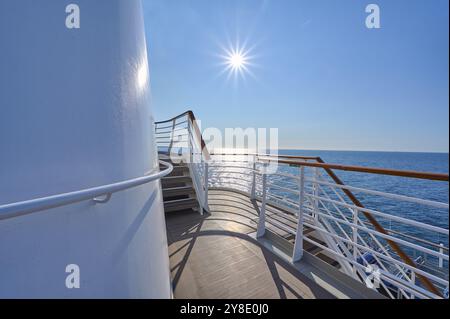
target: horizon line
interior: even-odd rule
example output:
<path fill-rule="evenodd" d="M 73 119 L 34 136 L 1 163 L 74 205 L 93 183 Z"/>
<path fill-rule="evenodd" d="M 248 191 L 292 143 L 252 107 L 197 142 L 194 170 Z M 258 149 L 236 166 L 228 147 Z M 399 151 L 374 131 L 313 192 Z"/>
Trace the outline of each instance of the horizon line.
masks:
<path fill-rule="evenodd" d="M 421 151 L 401 150 L 397 151 L 391 150 L 362 150 L 340 149 L 317 149 L 301 148 L 279 147 L 278 146 L 278 150 L 282 150 L 303 151 L 322 151 L 343 152 L 373 152 L 394 153 L 418 153 L 439 154 L 445 154 L 449 155 L 449 151 Z"/>

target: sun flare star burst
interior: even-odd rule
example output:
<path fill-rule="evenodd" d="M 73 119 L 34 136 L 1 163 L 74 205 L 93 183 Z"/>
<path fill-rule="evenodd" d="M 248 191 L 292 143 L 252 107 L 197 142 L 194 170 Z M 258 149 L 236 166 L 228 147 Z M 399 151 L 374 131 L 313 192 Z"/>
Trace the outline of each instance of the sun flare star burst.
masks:
<path fill-rule="evenodd" d="M 239 53 L 235 53 L 230 56 L 229 57 L 228 62 L 230 67 L 237 70 L 242 69 L 245 65 L 245 56 Z"/>
<path fill-rule="evenodd" d="M 251 61 L 252 57 L 249 55 L 250 51 L 236 45 L 236 48 L 224 49 L 225 54 L 221 56 L 223 63 L 222 63 L 225 67 L 222 73 L 228 73 L 228 79 L 233 77 L 235 82 L 240 78 L 245 79 L 247 75 L 254 76 L 249 69 L 252 65 Z"/>

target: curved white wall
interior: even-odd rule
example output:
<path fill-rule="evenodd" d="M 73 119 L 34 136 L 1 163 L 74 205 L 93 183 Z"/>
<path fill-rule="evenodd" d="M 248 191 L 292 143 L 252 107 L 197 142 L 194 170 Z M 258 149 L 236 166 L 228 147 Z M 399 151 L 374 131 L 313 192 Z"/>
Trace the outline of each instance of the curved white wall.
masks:
<path fill-rule="evenodd" d="M 153 132 L 153 120 L 150 109 L 147 56 L 141 5 L 139 0 L 1 0 L 0 8 L 0 205 L 50 195 L 92 187 L 141 176 L 158 167 Z M 90 201 L 16 218 L 0 221 L 0 297 L 101 297 L 170 298 L 170 278 L 161 189 L 159 181 L 113 195 L 109 204 L 94 204 Z M 67 274 L 65 270 L 68 264 L 79 264 L 81 284 L 80 289 L 68 289 L 65 284 Z M 80 7 L 80 29 L 66 28 L 66 6 L 72 2 Z"/>

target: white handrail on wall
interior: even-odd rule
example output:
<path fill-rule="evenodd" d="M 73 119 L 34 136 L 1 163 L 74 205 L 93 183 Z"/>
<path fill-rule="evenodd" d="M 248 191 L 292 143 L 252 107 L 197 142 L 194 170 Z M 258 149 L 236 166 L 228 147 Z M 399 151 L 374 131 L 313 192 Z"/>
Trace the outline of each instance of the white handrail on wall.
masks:
<path fill-rule="evenodd" d="M 87 200 L 93 200 L 97 203 L 106 203 L 114 192 L 115 193 L 142 185 L 159 179 L 171 173 L 174 167 L 169 163 L 160 161 L 161 164 L 167 168 L 163 171 L 159 171 L 155 173 L 148 175 L 123 181 L 91 188 L 87 189 L 50 196 L 19 202 L 3 205 L 0 206 L 0 220 L 4 220 L 54 208 L 68 205 Z M 106 196 L 106 199 L 98 198 L 102 196 Z"/>

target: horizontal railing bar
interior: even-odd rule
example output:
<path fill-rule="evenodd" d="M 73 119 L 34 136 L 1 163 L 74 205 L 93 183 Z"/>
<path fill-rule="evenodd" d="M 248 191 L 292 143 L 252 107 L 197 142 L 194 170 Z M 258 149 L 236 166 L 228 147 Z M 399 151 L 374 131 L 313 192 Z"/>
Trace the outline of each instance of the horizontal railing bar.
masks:
<path fill-rule="evenodd" d="M 350 208 L 355 209 L 362 212 L 366 212 L 370 214 L 386 218 L 395 221 L 425 229 L 437 232 L 444 234 L 448 236 L 449 234 L 449 230 L 435 226 L 430 225 L 420 222 L 413 220 L 408 219 L 397 216 L 379 212 L 375 210 L 364 208 L 358 206 L 329 199 L 318 196 L 306 194 L 310 197 L 318 199 Z"/>
<path fill-rule="evenodd" d="M 223 160 L 217 161 L 219 160 L 211 160 L 210 163 L 220 163 L 218 164 L 223 163 L 221 164 L 226 163 L 241 163 L 245 164 L 248 163 L 248 167 L 253 167 L 253 163 L 251 163 L 243 161 L 237 161 Z"/>
<path fill-rule="evenodd" d="M 437 249 L 442 249 L 448 252 L 450 247 L 442 246 L 439 244 L 423 239 L 419 238 L 415 236 L 403 233 L 400 232 L 392 229 L 389 229 L 389 233 L 391 233 L 408 238 L 422 243 L 427 245 L 435 247 Z M 365 224 L 371 225 L 370 223 L 366 221 L 361 221 Z"/>
<path fill-rule="evenodd" d="M 246 187 L 249 187 L 249 180 L 247 180 L 243 178 L 238 178 L 224 177 L 222 181 L 217 181 L 212 183 L 227 183 L 231 180 L 234 180 L 247 183 Z"/>
<path fill-rule="evenodd" d="M 216 181 L 209 183 L 212 184 L 224 184 L 237 185 L 245 188 L 249 188 L 249 186 L 247 183 L 246 185 L 239 183 L 228 181 L 224 182 L 220 181 Z M 216 187 L 218 186 L 214 186 L 212 187 Z"/>
<path fill-rule="evenodd" d="M 267 185 L 267 186 L 283 190 L 287 192 L 289 192 L 297 195 L 301 194 L 299 193 L 301 192 L 293 189 L 291 189 L 277 185 L 273 183 L 268 182 Z"/>
<path fill-rule="evenodd" d="M 227 177 L 222 177 L 222 181 L 223 183 L 227 183 L 230 180 L 235 180 L 243 182 L 246 182 L 247 184 L 246 188 L 247 187 L 251 187 L 248 185 L 251 181 L 248 180 L 244 178 Z"/>
<path fill-rule="evenodd" d="M 182 134 L 181 136 L 177 136 L 177 139 L 161 138 L 156 139 L 157 142 L 173 143 L 188 142 L 189 142 L 189 139 L 187 135 L 183 136 Z"/>
<path fill-rule="evenodd" d="M 431 180 L 440 181 L 449 181 L 449 174 L 437 173 L 423 172 L 402 170 L 398 170 L 379 168 L 356 166 L 344 165 L 340 164 L 318 163 L 314 163 L 303 161 L 279 160 L 278 163 L 291 165 L 296 166 L 318 167 L 319 168 L 330 169 L 363 173 L 367 173 L 392 176 Z"/>
<path fill-rule="evenodd" d="M 0 220 L 4 220 L 50 209 L 68 205 L 87 200 L 104 195 L 111 194 L 148 183 L 159 179 L 171 173 L 173 169 L 172 165 L 166 162 L 160 161 L 163 166 L 167 167 L 164 171 L 160 171 L 152 174 L 124 181 L 96 187 L 82 190 L 35 199 L 3 205 L 0 206 Z"/>
<path fill-rule="evenodd" d="M 184 131 L 188 130 L 188 127 L 184 127 L 180 128 L 174 128 L 176 129 L 160 132 L 156 132 L 156 134 L 171 134 L 175 132 L 182 131 Z M 156 130 L 159 130 L 163 128 L 161 128 L 156 128 Z"/>
<path fill-rule="evenodd" d="M 238 174 L 247 176 L 251 176 L 251 174 L 250 173 L 235 171 L 211 171 L 210 174 L 220 175 L 225 174 Z"/>
<path fill-rule="evenodd" d="M 183 124 L 189 123 L 188 122 L 188 120 L 186 120 L 184 121 L 172 124 L 168 126 L 164 126 L 160 127 L 162 126 L 155 127 L 156 130 L 158 130 L 170 128 L 174 128 Z M 184 128 L 184 129 L 188 129 L 186 128 L 188 127 Z"/>
<path fill-rule="evenodd" d="M 290 158 L 294 159 L 313 160 L 317 160 L 318 158 L 319 157 L 307 156 L 294 156 L 274 154 L 265 154 L 248 152 L 238 153 L 223 153 L 217 152 L 219 153 L 214 153 L 210 155 L 225 156 L 255 156 L 261 158 L 265 158 L 263 157 L 269 158 L 273 157 L 280 158 Z"/>
<path fill-rule="evenodd" d="M 301 180 L 300 179 L 300 177 L 295 175 L 279 172 L 269 175 L 272 176 L 280 176 L 289 178 L 294 179 L 297 181 Z"/>
<path fill-rule="evenodd" d="M 436 257 L 441 258 L 448 261 L 449 260 L 449 256 L 427 248 L 417 245 L 396 237 L 384 234 L 372 229 L 359 225 L 349 222 L 343 220 L 321 212 L 317 210 L 315 213 L 323 217 L 351 227 L 358 229 L 358 230 L 373 234 L 373 235 L 378 236 L 386 240 L 390 240 L 409 247 Z"/>
<path fill-rule="evenodd" d="M 236 168 L 248 170 L 252 172 L 253 172 L 253 168 L 252 167 L 238 166 L 228 166 L 218 165 L 210 164 L 208 165 L 212 168 L 225 168 L 223 169 L 232 168 Z M 258 172 L 257 169 L 256 172 Z"/>
<path fill-rule="evenodd" d="M 381 196 L 383 197 L 405 201 L 412 202 L 420 204 L 437 208 L 449 209 L 449 205 L 445 203 L 428 200 L 401 195 L 366 189 L 361 188 L 347 185 L 341 185 L 333 183 L 325 182 L 327 181 L 305 178 L 305 180 L 313 183 L 317 183 L 322 185 L 326 185 L 332 187 L 336 187 L 342 189 L 346 189 L 355 191 L 359 192 L 363 192 L 368 194 Z"/>
<path fill-rule="evenodd" d="M 267 222 L 289 233 L 289 234 L 296 235 L 296 230 L 275 220 L 269 216 L 266 217 L 266 222 Z"/>
<path fill-rule="evenodd" d="M 172 136 L 160 136 L 158 137 L 157 135 L 156 140 L 166 140 L 173 141 L 174 139 L 174 137 Z M 188 139 L 187 140 L 189 139 L 189 135 L 187 134 L 177 134 L 176 137 L 178 139 L 181 137 Z"/>
<path fill-rule="evenodd" d="M 298 156 L 292 155 L 268 154 L 257 154 L 258 157 L 261 158 L 267 157 L 270 158 L 274 157 L 279 158 L 295 159 L 308 160 L 318 160 L 318 157 L 314 156 Z"/>
<path fill-rule="evenodd" d="M 266 195 L 268 198 L 272 198 L 277 200 L 280 201 L 284 201 L 288 203 L 289 205 L 298 206 L 298 204 L 288 198 L 285 198 L 281 197 L 278 195 L 271 194 L 267 193 Z"/>
<path fill-rule="evenodd" d="M 235 157 L 242 157 L 242 158 L 234 160 L 228 160 L 228 159 L 225 161 L 234 162 L 240 162 L 249 163 L 253 164 L 254 160 L 254 156 L 250 155 L 242 154 L 244 155 L 234 155 L 220 154 L 214 153 L 209 155 L 212 157 L 219 157 L 230 158 L 234 156 Z M 244 160 L 244 158 L 251 159 L 248 161 Z"/>
<path fill-rule="evenodd" d="M 155 122 L 155 125 L 163 124 L 165 123 L 172 122 L 178 119 L 183 117 L 188 116 L 191 111 L 187 111 L 174 117 L 170 119 L 162 121 Z"/>
<path fill-rule="evenodd" d="M 172 149 L 176 149 L 184 146 L 184 145 L 182 146 L 178 145 L 180 143 L 188 143 L 188 141 L 179 141 L 175 143 L 176 145 L 177 143 L 177 145 L 170 148 Z M 157 144 L 174 144 L 174 143 L 173 142 L 169 141 L 156 141 Z"/>

